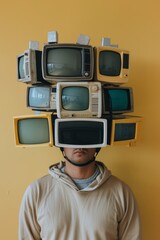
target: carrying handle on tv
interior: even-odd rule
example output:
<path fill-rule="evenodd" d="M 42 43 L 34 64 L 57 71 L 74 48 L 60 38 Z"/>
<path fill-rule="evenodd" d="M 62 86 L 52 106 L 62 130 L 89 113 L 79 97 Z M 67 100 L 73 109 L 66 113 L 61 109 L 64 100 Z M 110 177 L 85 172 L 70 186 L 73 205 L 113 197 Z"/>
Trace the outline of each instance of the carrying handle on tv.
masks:
<path fill-rule="evenodd" d="M 77 40 L 77 44 L 89 45 L 87 44 L 89 44 L 90 38 L 88 36 L 81 34 L 80 34 Z"/>
<path fill-rule="evenodd" d="M 57 31 L 50 31 L 52 32 L 48 32 L 48 43 L 50 44 L 54 44 L 58 43 L 58 35 Z"/>
<path fill-rule="evenodd" d="M 106 46 L 111 47 L 118 48 L 118 44 L 111 44 L 111 39 L 109 38 L 104 38 L 106 37 L 102 38 L 101 44 L 102 46 Z"/>
<path fill-rule="evenodd" d="M 39 42 L 37 41 L 29 41 L 29 49 L 36 50 L 40 49 L 39 48 Z"/>

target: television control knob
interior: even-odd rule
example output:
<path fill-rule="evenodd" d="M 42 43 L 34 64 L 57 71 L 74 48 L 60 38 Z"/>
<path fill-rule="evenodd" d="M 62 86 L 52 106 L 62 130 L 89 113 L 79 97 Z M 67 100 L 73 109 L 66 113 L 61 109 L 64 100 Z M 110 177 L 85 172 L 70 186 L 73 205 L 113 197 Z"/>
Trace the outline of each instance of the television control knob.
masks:
<path fill-rule="evenodd" d="M 97 85 L 93 85 L 92 88 L 92 89 L 93 92 L 97 92 L 98 90 L 98 86 Z"/>
<path fill-rule="evenodd" d="M 88 77 L 90 75 L 88 74 L 90 73 L 86 72 L 84 73 L 85 77 Z"/>

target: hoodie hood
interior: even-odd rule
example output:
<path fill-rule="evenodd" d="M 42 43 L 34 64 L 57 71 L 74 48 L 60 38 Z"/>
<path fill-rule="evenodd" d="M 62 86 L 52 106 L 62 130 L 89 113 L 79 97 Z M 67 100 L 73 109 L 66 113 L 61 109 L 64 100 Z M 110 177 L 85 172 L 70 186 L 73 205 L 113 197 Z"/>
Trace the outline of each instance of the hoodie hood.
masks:
<path fill-rule="evenodd" d="M 91 191 L 97 188 L 103 184 L 105 182 L 111 177 L 111 171 L 107 169 L 107 168 L 102 162 L 96 161 L 96 165 L 98 166 L 100 173 L 94 181 L 87 187 L 81 190 L 78 189 L 78 188 L 69 176 L 61 171 L 65 166 L 65 162 L 61 161 L 60 163 L 56 163 L 56 164 L 50 166 L 49 169 L 49 173 L 51 176 L 59 181 L 60 181 L 67 185 L 71 188 L 77 191 Z"/>

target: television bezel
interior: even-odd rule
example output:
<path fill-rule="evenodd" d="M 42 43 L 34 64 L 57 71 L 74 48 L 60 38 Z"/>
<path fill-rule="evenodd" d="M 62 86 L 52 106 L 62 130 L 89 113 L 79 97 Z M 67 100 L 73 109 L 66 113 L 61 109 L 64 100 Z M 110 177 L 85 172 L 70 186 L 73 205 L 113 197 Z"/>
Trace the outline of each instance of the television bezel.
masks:
<path fill-rule="evenodd" d="M 133 89 L 132 87 L 121 87 L 105 85 L 102 85 L 102 115 L 114 114 L 118 114 L 129 113 L 134 111 L 134 104 Z M 109 111 L 105 110 L 105 95 L 104 91 L 105 89 L 112 90 L 112 89 L 119 90 L 127 90 L 129 91 L 129 95 L 130 99 L 129 98 L 130 104 L 130 109 L 126 110 L 115 110 L 117 111 L 112 110 L 112 107 L 111 110 L 109 106 Z M 110 105 L 110 102 L 109 103 Z"/>
<path fill-rule="evenodd" d="M 59 147 L 76 148 L 97 148 L 106 147 L 107 145 L 107 119 L 97 118 L 62 118 L 56 118 L 55 121 L 54 139 L 54 142 L 55 146 Z M 65 144 L 59 142 L 59 137 L 58 139 L 59 133 L 59 123 L 65 122 L 69 121 L 71 122 L 80 121 L 89 121 L 99 122 L 103 123 L 103 143 L 99 144 L 95 144 L 89 145 L 90 144 L 85 145 L 81 145 Z"/>
<path fill-rule="evenodd" d="M 54 145 L 53 140 L 53 129 L 52 114 L 36 114 L 34 115 L 28 115 L 16 116 L 13 118 L 14 122 L 14 131 L 15 141 L 15 145 L 18 147 L 25 147 L 23 148 L 28 147 L 26 148 L 31 147 L 52 147 Z M 47 119 L 48 121 L 49 137 L 49 141 L 45 143 L 39 144 L 41 143 L 33 144 L 26 144 L 20 143 L 19 138 L 18 121 L 21 120 L 29 119 L 33 119 L 33 118 L 35 119 L 40 118 Z"/>
<path fill-rule="evenodd" d="M 33 86 L 29 86 L 27 87 L 26 100 L 26 106 L 31 109 L 34 110 L 41 111 L 56 112 L 56 85 L 48 86 L 50 85 L 31 85 Z M 30 106 L 29 101 L 29 93 L 31 88 L 48 88 L 49 90 L 49 94 L 50 102 L 49 107 L 38 107 Z M 52 89 L 55 89 L 55 92 L 52 93 Z M 51 107 L 51 104 L 53 104 L 54 108 Z"/>
<path fill-rule="evenodd" d="M 87 45 L 70 43 L 60 43 L 56 44 L 44 44 L 42 52 L 42 72 L 43 78 L 49 82 L 49 83 L 53 84 L 60 81 L 74 81 L 72 82 L 79 81 L 88 81 L 93 80 L 94 72 L 94 50 L 92 46 L 91 45 Z M 52 76 L 48 74 L 47 73 L 47 61 L 46 63 L 47 57 L 47 50 L 56 48 L 70 48 L 85 49 L 89 49 L 90 53 L 90 73 L 88 77 L 86 72 L 80 76 L 75 77 L 71 76 L 72 77 L 67 76 L 67 77 L 56 76 Z M 82 71 L 84 67 L 85 66 L 82 66 Z M 83 57 L 82 55 L 82 59 L 83 61 Z"/>
<path fill-rule="evenodd" d="M 128 50 L 125 50 L 114 47 L 104 46 L 94 47 L 95 55 L 96 66 L 95 69 L 95 79 L 99 81 L 107 83 L 112 84 L 118 85 L 127 83 L 128 82 L 130 66 L 129 62 L 130 54 Z M 120 54 L 121 62 L 121 67 L 120 74 L 117 76 L 109 76 L 101 74 L 99 69 L 100 59 L 99 61 L 100 53 L 104 51 L 112 51 Z M 123 68 L 123 54 L 127 54 L 128 56 L 128 68 Z"/>
<path fill-rule="evenodd" d="M 57 116 L 60 118 L 71 118 L 69 117 L 78 118 L 90 118 L 101 117 L 102 113 L 102 92 L 101 83 L 97 81 L 92 81 L 94 82 L 58 82 L 57 85 L 57 93 L 56 97 L 57 111 Z M 88 88 L 89 92 L 89 108 L 86 110 L 78 111 L 80 110 L 74 111 L 68 111 L 64 109 L 63 110 L 62 101 L 62 92 L 63 88 L 70 86 L 80 86 Z M 97 112 L 92 112 L 92 94 L 94 99 L 95 94 L 96 94 L 98 99 L 97 104 Z"/>
<path fill-rule="evenodd" d="M 108 136 L 108 140 L 110 137 L 110 142 L 108 142 L 109 145 L 114 146 L 126 145 L 127 146 L 132 146 L 136 145 L 137 142 L 140 141 L 141 137 L 142 125 L 142 117 L 138 116 L 131 116 L 127 115 L 123 117 L 114 116 L 111 121 L 111 134 L 109 138 Z M 118 123 L 135 123 L 136 125 L 135 133 L 135 137 L 132 139 L 115 141 L 114 139 L 115 133 L 115 128 L 116 124 L 120 124 Z"/>

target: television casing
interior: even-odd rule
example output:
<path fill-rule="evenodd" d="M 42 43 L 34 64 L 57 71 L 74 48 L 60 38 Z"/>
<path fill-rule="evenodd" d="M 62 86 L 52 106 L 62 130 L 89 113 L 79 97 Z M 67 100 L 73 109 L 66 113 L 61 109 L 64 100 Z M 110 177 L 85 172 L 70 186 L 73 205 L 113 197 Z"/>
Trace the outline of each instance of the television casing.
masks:
<path fill-rule="evenodd" d="M 96 118 L 57 118 L 55 119 L 54 130 L 54 142 L 55 146 L 59 147 L 80 148 L 94 148 L 105 147 L 107 144 L 107 121 L 106 119 Z M 94 139 L 95 142 L 93 144 L 93 140 L 92 136 L 97 139 Z M 100 140 L 98 139 L 101 138 Z"/>
<path fill-rule="evenodd" d="M 17 147 L 38 147 L 47 146 L 52 147 L 53 145 L 53 123 L 52 114 L 34 114 L 36 115 L 31 115 L 15 116 L 13 120 L 14 120 L 14 129 L 15 143 Z M 35 136 L 34 135 L 40 132 L 42 138 L 44 134 L 42 127 L 42 124 L 37 130 L 36 127 L 37 126 L 36 121 L 38 119 L 46 119 L 47 121 L 47 126 L 48 132 L 47 130 L 48 137 L 47 141 L 43 143 L 38 142 L 38 141 L 33 143 L 31 138 Z M 25 134 L 30 134 L 28 133 L 32 134 L 29 136 L 31 143 L 23 142 L 21 139 L 20 134 L 24 134 L 22 133 L 24 132 L 20 133 L 20 124 L 19 126 L 20 121 L 31 120 L 33 119 L 34 121 L 35 119 L 34 124 L 32 122 L 32 131 L 28 131 L 31 129 L 29 127 Z M 36 128 L 36 132 L 34 132 L 35 130 Z M 26 138 L 28 137 L 26 136 L 25 136 Z"/>
<path fill-rule="evenodd" d="M 101 117 L 102 109 L 102 94 L 101 83 L 97 81 L 93 81 L 91 82 L 58 82 L 57 85 L 57 93 L 56 97 L 57 111 L 57 116 L 60 118 L 68 118 L 72 117 L 77 118 L 83 117 L 81 118 L 94 117 Z M 71 110 L 64 109 L 63 101 L 62 99 L 66 96 L 63 96 L 63 90 L 71 87 L 82 88 L 86 88 L 89 96 L 87 105 L 88 105 L 87 109 L 82 110 L 78 110 L 78 109 L 73 111 Z M 73 96 L 73 95 L 68 97 L 70 102 L 72 97 L 72 99 L 73 104 L 76 100 L 77 97 L 78 101 L 83 101 L 84 97 L 82 94 L 79 100 L 79 96 Z M 75 93 L 72 90 L 73 94 Z"/>
<path fill-rule="evenodd" d="M 119 48 L 104 46 L 94 47 L 95 55 L 95 78 L 96 80 L 110 84 L 120 85 L 121 84 L 127 83 L 129 78 L 129 58 L 130 56 L 129 51 L 120 49 Z M 112 65 L 112 58 L 110 62 L 109 61 L 109 66 L 110 66 L 112 70 L 119 65 L 119 70 L 115 73 L 107 74 L 109 73 L 104 73 L 100 67 L 101 66 L 99 65 L 103 63 L 100 61 L 102 54 L 107 53 L 107 52 L 112 54 L 116 55 L 119 63 L 117 66 Z M 105 65 L 105 69 L 106 67 L 108 65 Z"/>
<path fill-rule="evenodd" d="M 42 60 L 42 51 L 38 50 L 31 49 L 27 49 L 21 54 L 17 56 L 17 78 L 19 82 L 31 84 L 47 83 L 47 81 L 45 81 L 42 75 L 41 58 Z M 21 71 L 23 72 L 21 75 Z M 22 63 L 22 67 L 21 65 Z M 25 76 L 22 76 L 23 75 Z"/>
<path fill-rule="evenodd" d="M 108 142 L 107 140 L 108 145 L 116 146 L 119 145 L 134 146 L 141 139 L 142 127 L 142 117 L 138 116 L 128 115 L 124 115 L 118 116 L 120 115 L 114 115 L 113 117 L 109 116 L 107 117 L 108 129 L 108 137 L 107 135 Z M 118 128 L 119 126 L 119 130 Z"/>
<path fill-rule="evenodd" d="M 89 81 L 93 79 L 94 65 L 94 51 L 92 46 L 88 45 L 79 44 L 65 43 L 58 44 L 54 43 L 56 44 L 45 44 L 42 51 L 42 72 L 43 78 L 49 82 L 49 83 L 54 84 L 55 82 L 64 81 Z M 57 72 L 59 69 L 59 73 L 55 74 L 50 74 L 47 67 L 48 61 L 49 52 L 53 51 L 55 50 L 61 50 L 59 51 L 65 50 L 70 51 L 75 50 L 79 52 L 80 54 L 80 59 L 73 59 L 73 65 L 76 66 L 76 60 L 81 62 L 81 66 L 80 73 L 74 74 L 72 71 L 69 75 L 69 73 L 66 75 L 60 74 L 61 69 L 64 63 L 62 62 L 58 62 L 58 56 L 56 59 L 57 62 L 52 63 L 52 68 L 57 67 Z M 70 63 L 70 59 L 67 59 L 68 61 L 65 60 L 65 65 L 66 64 Z M 77 65 L 80 66 L 80 64 Z"/>
<path fill-rule="evenodd" d="M 102 85 L 102 115 L 114 114 L 118 114 L 129 113 L 134 111 L 134 104 L 133 89 L 130 87 L 121 87 L 106 85 Z M 119 94 L 113 96 L 112 92 L 116 92 L 118 91 L 122 91 L 126 92 L 127 102 L 124 103 L 122 107 L 122 101 L 123 101 L 122 97 L 124 96 L 117 95 Z M 117 105 L 117 109 L 114 109 L 115 105 Z"/>
<path fill-rule="evenodd" d="M 27 107 L 33 109 L 31 110 L 42 111 L 56 112 L 56 85 L 54 86 L 42 85 L 36 86 L 38 85 L 27 86 L 26 103 Z M 31 96 L 31 92 L 32 90 L 34 91 L 35 89 L 35 99 L 37 96 L 37 102 L 38 100 L 38 94 L 41 98 L 39 101 L 43 102 L 41 100 L 43 97 L 45 100 L 45 97 L 42 91 L 44 90 L 42 89 L 47 89 L 48 91 L 48 102 L 43 101 L 45 102 L 41 105 L 43 106 L 34 105 L 36 106 L 31 105 L 31 101 L 30 100 Z"/>

